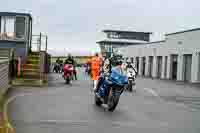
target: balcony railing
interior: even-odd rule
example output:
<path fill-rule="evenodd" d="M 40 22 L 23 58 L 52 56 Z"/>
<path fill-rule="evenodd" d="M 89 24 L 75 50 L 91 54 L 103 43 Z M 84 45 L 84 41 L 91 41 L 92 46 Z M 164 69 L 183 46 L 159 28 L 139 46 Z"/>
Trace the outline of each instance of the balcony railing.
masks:
<path fill-rule="evenodd" d="M 47 51 L 47 39 L 48 41 L 47 35 L 43 35 L 41 32 L 39 35 L 32 35 L 32 43 L 31 50 L 37 52 L 43 51 Z"/>

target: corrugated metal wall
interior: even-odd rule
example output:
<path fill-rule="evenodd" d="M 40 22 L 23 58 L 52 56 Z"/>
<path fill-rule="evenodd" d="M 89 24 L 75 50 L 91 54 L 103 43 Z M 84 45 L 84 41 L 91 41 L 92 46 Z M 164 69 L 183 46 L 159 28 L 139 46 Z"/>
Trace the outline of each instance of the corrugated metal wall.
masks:
<path fill-rule="evenodd" d="M 5 58 L 0 58 L 0 94 L 4 94 L 7 90 L 9 87 L 9 61 L 7 57 L 7 59 Z"/>
<path fill-rule="evenodd" d="M 3 57 L 11 59 L 13 57 L 11 57 L 13 53 L 14 58 L 17 58 L 16 50 L 13 48 L 14 49 L 6 48 L 0 48 L 0 57 Z"/>
<path fill-rule="evenodd" d="M 0 57 L 9 57 L 10 55 L 10 50 L 8 49 L 2 49 L 1 47 L 0 52 Z"/>

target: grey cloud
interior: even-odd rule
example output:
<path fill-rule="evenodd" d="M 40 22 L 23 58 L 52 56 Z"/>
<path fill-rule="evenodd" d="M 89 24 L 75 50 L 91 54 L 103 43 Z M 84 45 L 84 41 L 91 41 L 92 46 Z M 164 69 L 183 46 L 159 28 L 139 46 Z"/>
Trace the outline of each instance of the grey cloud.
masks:
<path fill-rule="evenodd" d="M 98 46 L 94 43 L 102 37 L 101 30 L 114 28 L 115 29 L 120 29 L 142 31 L 148 31 L 155 32 L 151 40 L 159 40 L 164 38 L 163 34 L 172 32 L 182 30 L 199 27 L 200 20 L 199 17 L 200 8 L 199 7 L 200 2 L 196 0 L 127 0 L 58 0 L 21 0 L 19 1 L 7 0 L 1 2 L 1 6 L 0 11 L 9 11 L 20 10 L 24 9 L 32 11 L 32 15 L 34 16 L 34 33 L 39 33 L 40 31 L 48 34 L 49 38 L 49 48 L 53 49 L 57 48 L 59 50 L 65 48 L 70 47 L 72 51 L 75 51 L 83 46 L 85 51 L 89 51 L 90 49 L 94 49 Z"/>

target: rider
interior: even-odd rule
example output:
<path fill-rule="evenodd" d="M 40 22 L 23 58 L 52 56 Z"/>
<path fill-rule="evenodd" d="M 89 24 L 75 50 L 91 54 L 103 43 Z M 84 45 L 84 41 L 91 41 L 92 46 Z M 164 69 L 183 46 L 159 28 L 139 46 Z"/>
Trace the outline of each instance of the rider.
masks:
<path fill-rule="evenodd" d="M 103 68 L 103 72 L 105 75 L 109 75 L 111 72 L 112 65 L 111 64 L 111 60 L 107 55 L 104 59 L 103 66 L 102 64 Z"/>
<path fill-rule="evenodd" d="M 117 60 L 115 61 L 115 65 L 112 69 L 112 63 L 110 59 L 111 58 L 107 58 L 104 62 L 104 66 L 105 64 L 107 66 L 106 70 L 108 71 L 106 73 L 104 69 L 104 76 L 110 76 L 110 75 L 113 69 L 114 70 L 118 72 L 123 75 L 124 75 L 122 65 L 123 62 L 121 60 Z M 98 92 L 98 90 L 103 80 L 103 77 L 100 77 L 100 78 L 97 85 L 97 90 L 96 88 L 95 92 Z M 107 59 L 108 62 L 107 63 L 105 62 Z"/>
<path fill-rule="evenodd" d="M 77 76 L 75 66 L 75 62 L 72 56 L 70 55 L 72 54 L 68 54 L 68 56 L 64 63 L 65 64 L 69 64 L 73 65 L 74 69 L 74 72 L 75 80 L 77 80 Z"/>
<path fill-rule="evenodd" d="M 116 65 L 113 69 L 117 71 L 121 74 L 123 74 L 124 73 L 122 63 L 123 65 L 123 61 L 122 60 L 118 60 L 117 62 L 116 60 Z"/>
<path fill-rule="evenodd" d="M 60 63 L 61 65 L 61 62 L 60 57 L 58 57 L 56 61 L 56 64 L 54 66 L 54 72 L 55 70 L 57 74 L 57 71 L 59 73 L 61 69 L 60 65 L 61 67 Z"/>
<path fill-rule="evenodd" d="M 127 66 L 125 67 L 130 68 L 132 68 L 135 72 L 137 76 L 137 69 L 136 69 L 134 64 L 132 63 L 130 63 L 132 62 L 128 60 L 127 62 Z"/>
<path fill-rule="evenodd" d="M 56 63 L 58 63 L 59 65 L 60 61 L 60 57 L 58 57 L 56 61 Z"/>

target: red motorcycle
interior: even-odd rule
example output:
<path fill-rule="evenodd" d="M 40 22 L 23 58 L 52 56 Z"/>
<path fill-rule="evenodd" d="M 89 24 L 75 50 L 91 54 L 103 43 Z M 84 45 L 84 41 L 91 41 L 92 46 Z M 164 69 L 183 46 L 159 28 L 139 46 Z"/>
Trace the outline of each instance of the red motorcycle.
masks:
<path fill-rule="evenodd" d="M 70 83 L 73 79 L 74 74 L 73 76 L 74 72 L 74 70 L 73 65 L 69 64 L 65 64 L 64 67 L 64 76 L 63 74 L 64 79 L 66 82 L 66 84 L 70 84 Z"/>

